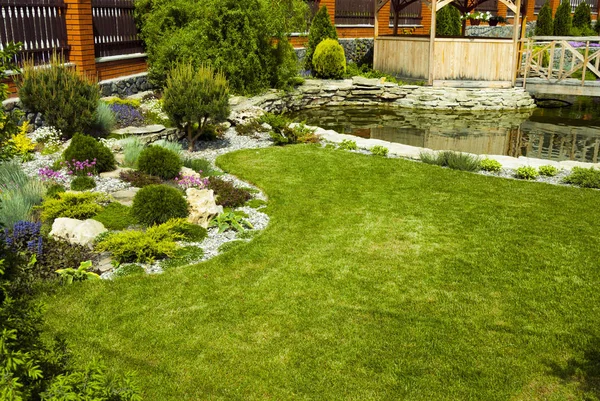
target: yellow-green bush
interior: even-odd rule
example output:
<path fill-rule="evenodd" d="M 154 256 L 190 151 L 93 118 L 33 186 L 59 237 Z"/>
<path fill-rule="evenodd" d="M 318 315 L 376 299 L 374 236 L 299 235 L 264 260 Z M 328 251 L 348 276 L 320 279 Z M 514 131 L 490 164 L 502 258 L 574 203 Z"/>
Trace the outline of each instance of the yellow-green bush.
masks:
<path fill-rule="evenodd" d="M 324 39 L 317 47 L 313 56 L 313 66 L 315 75 L 320 78 L 341 79 L 346 71 L 346 62 L 344 48 L 339 44 L 337 40 L 331 39 Z"/>

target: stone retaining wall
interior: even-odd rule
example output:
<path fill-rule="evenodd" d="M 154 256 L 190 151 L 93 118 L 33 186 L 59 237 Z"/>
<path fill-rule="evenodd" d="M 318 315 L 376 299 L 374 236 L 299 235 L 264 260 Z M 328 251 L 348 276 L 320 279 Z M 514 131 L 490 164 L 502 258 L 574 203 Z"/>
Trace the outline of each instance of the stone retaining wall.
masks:
<path fill-rule="evenodd" d="M 133 95 L 139 92 L 142 92 L 154 89 L 153 85 L 148 80 L 147 73 L 138 74 L 114 79 L 102 81 L 97 84 L 100 86 L 101 93 L 103 97 L 115 96 L 124 97 Z"/>
<path fill-rule="evenodd" d="M 344 49 L 346 57 L 347 63 L 363 64 L 362 63 L 372 64 L 373 58 L 374 38 L 358 38 L 352 39 L 340 38 L 338 41 Z M 306 52 L 306 48 L 295 48 L 296 55 L 302 66 Z"/>
<path fill-rule="evenodd" d="M 478 26 L 467 26 L 466 31 L 466 36 L 480 37 L 503 38 L 512 38 L 513 34 L 513 25 L 508 25 L 498 26 L 492 27 L 488 25 L 480 25 Z M 528 21 L 526 31 L 527 32 L 526 37 L 532 36 L 535 30 L 536 22 L 534 21 L 529 23 Z"/>
<path fill-rule="evenodd" d="M 434 109 L 447 110 L 503 110 L 530 109 L 535 107 L 534 101 L 528 93 L 521 88 L 500 89 L 464 88 L 446 88 L 409 85 L 399 85 L 385 82 L 379 79 L 368 79 L 361 77 L 355 77 L 351 79 L 332 81 L 308 80 L 301 86 L 290 92 L 273 91 L 268 94 L 250 99 L 251 106 L 258 106 L 267 111 L 277 112 L 296 111 L 301 109 L 331 106 L 358 106 L 383 104 L 395 107 L 399 107 L 428 110 Z"/>

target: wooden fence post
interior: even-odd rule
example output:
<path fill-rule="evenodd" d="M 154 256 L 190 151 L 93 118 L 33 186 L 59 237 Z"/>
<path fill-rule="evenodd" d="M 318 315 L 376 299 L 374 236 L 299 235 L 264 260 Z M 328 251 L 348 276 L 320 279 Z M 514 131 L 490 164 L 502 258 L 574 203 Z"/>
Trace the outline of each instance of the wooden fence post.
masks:
<path fill-rule="evenodd" d="M 70 62 L 74 63 L 78 72 L 96 79 L 96 69 L 94 39 L 92 9 L 92 0 L 64 0 L 67 7 L 66 13 L 67 41 L 70 48 Z"/>

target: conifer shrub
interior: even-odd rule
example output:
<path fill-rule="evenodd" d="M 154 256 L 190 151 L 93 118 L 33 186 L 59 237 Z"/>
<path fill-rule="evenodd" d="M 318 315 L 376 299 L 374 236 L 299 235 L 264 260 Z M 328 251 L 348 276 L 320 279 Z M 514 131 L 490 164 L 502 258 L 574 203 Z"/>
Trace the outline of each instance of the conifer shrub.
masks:
<path fill-rule="evenodd" d="M 65 188 L 63 185 L 59 184 L 54 184 L 47 188 L 47 190 L 45 196 L 45 198 L 52 198 L 56 199 L 58 198 L 58 194 L 63 193 L 67 190 Z"/>
<path fill-rule="evenodd" d="M 336 28 L 332 23 L 326 6 L 322 6 L 313 19 L 310 27 L 308 41 L 306 48 L 306 53 L 304 61 L 306 70 L 312 70 L 313 66 L 313 56 L 318 45 L 325 39 L 332 39 L 337 40 L 338 38 Z"/>
<path fill-rule="evenodd" d="M 576 8 L 573 16 L 572 23 L 573 28 L 577 28 L 583 31 L 584 30 L 591 29 L 592 24 L 591 19 L 591 9 L 589 5 L 585 2 L 581 2 Z"/>
<path fill-rule="evenodd" d="M 570 36 L 572 27 L 571 6 L 569 0 L 563 0 L 558 7 L 556 11 L 554 21 L 553 32 L 554 36 Z"/>
<path fill-rule="evenodd" d="M 328 79 L 342 79 L 346 70 L 346 62 L 344 48 L 339 44 L 337 40 L 331 39 L 324 39 L 316 48 L 313 57 L 313 70 L 316 77 Z"/>
<path fill-rule="evenodd" d="M 84 192 L 80 193 L 68 192 L 58 193 L 58 198 L 46 198 L 40 207 L 41 211 L 41 219 L 45 222 L 52 222 L 54 219 L 63 217 L 68 218 L 80 219 L 84 220 L 92 217 L 102 211 L 103 207 L 100 203 L 105 200 L 105 196 L 99 193 Z"/>
<path fill-rule="evenodd" d="M 222 72 L 218 71 L 207 65 L 202 65 L 196 69 L 190 62 L 176 64 L 170 71 L 166 83 L 163 99 L 163 106 L 164 110 L 171 120 L 181 129 L 187 131 L 188 150 L 193 151 L 196 140 L 203 135 L 209 123 L 225 121 L 229 113 L 229 92 L 228 83 Z"/>
<path fill-rule="evenodd" d="M 141 223 L 150 226 L 164 223 L 173 218 L 182 218 L 188 216 L 188 205 L 182 193 L 177 189 L 167 185 L 151 185 L 143 188 L 135 195 L 131 211 L 132 215 Z"/>
<path fill-rule="evenodd" d="M 72 191 L 83 191 L 92 189 L 96 187 L 96 183 L 94 179 L 92 177 L 86 176 L 77 176 L 71 181 L 71 185 L 70 186 Z"/>
<path fill-rule="evenodd" d="M 552 10 L 548 1 L 542 7 L 539 12 L 536 24 L 535 31 L 535 36 L 552 36 L 554 32 Z"/>
<path fill-rule="evenodd" d="M 153 176 L 139 171 L 131 170 L 129 171 L 122 171 L 120 174 L 120 179 L 124 181 L 129 182 L 132 186 L 140 188 L 151 185 L 157 185 L 162 183 L 164 181 L 159 177 Z"/>
<path fill-rule="evenodd" d="M 165 148 L 157 146 L 149 146 L 142 151 L 138 160 L 138 167 L 141 172 L 167 180 L 175 178 L 179 173 L 183 164 L 179 156 L 174 152 Z"/>
<path fill-rule="evenodd" d="M 457 36 L 461 35 L 462 25 L 460 17 L 461 17 L 460 12 L 457 8 L 449 5 L 444 7 L 437 12 L 436 19 L 436 36 Z"/>
<path fill-rule="evenodd" d="M 43 114 L 46 124 L 55 127 L 68 139 L 78 132 L 90 132 L 96 120 L 96 112 L 100 95 L 99 88 L 92 80 L 82 76 L 72 67 L 65 65 L 65 61 L 62 57 L 54 56 L 46 68 L 35 68 L 32 60 L 26 63 L 17 81 L 18 95 L 24 107 L 32 112 L 39 112 Z"/>
<path fill-rule="evenodd" d="M 93 219 L 100 222 L 109 230 L 123 230 L 138 223 L 131 213 L 131 208 L 120 203 L 116 202 L 112 202 L 105 207 L 101 212 L 92 217 Z"/>
<path fill-rule="evenodd" d="M 74 135 L 68 148 L 64 151 L 63 156 L 64 160 L 71 162 L 74 160 L 77 161 L 83 161 L 87 160 L 91 162 L 95 159 L 96 172 L 99 173 L 115 170 L 116 166 L 116 162 L 113 154 L 111 150 L 91 136 L 80 134 L 79 133 Z"/>

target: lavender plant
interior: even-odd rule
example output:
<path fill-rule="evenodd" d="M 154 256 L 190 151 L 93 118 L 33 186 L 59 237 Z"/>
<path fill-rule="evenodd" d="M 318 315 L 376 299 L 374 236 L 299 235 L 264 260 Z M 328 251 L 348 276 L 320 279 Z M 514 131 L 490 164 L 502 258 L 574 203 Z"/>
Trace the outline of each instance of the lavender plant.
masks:
<path fill-rule="evenodd" d="M 116 125 L 118 128 L 122 128 L 130 126 L 140 126 L 144 125 L 144 117 L 140 111 L 136 108 L 128 104 L 111 104 L 110 107 L 116 118 Z"/>

